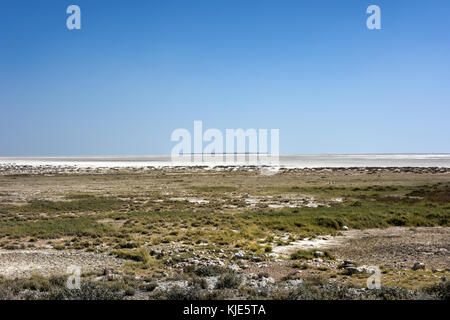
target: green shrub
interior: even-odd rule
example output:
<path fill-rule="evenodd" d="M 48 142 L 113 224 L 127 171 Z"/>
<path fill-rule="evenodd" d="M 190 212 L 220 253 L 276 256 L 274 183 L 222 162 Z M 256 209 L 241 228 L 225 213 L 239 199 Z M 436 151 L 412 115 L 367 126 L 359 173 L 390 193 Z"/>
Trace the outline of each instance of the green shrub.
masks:
<path fill-rule="evenodd" d="M 223 268 L 216 266 L 202 266 L 194 270 L 194 274 L 201 277 L 206 277 L 217 276 L 227 271 Z"/>
<path fill-rule="evenodd" d="M 216 284 L 216 289 L 234 289 L 238 288 L 242 281 L 242 279 L 238 274 L 231 272 L 229 272 L 222 275 L 221 276 Z"/>
<path fill-rule="evenodd" d="M 167 290 L 163 295 L 169 300 L 202 300 L 203 298 L 202 294 L 201 293 L 198 289 L 193 287 L 183 288 L 176 286 L 175 286 Z"/>
<path fill-rule="evenodd" d="M 149 252 L 147 248 L 143 247 L 142 247 L 138 249 L 132 249 L 114 250 L 113 249 L 112 254 L 116 255 L 118 258 L 135 261 L 136 262 L 140 262 L 142 263 L 144 268 L 148 268 L 154 261 L 154 258 L 151 257 Z"/>
<path fill-rule="evenodd" d="M 450 300 L 450 281 L 447 280 L 447 281 L 436 284 L 429 287 L 424 290 L 427 293 L 441 300 Z"/>
<path fill-rule="evenodd" d="M 97 283 L 82 281 L 80 289 L 68 289 L 64 287 L 53 290 L 42 298 L 52 300 L 119 300 L 123 298 L 123 294 L 116 289 L 100 285 Z"/>
<path fill-rule="evenodd" d="M 326 250 L 321 249 L 319 250 L 314 249 L 308 250 L 302 250 L 300 249 L 290 255 L 290 259 L 293 260 L 310 260 L 314 258 L 315 258 L 314 253 L 315 251 L 319 251 L 323 252 L 323 256 L 320 257 L 321 259 L 326 260 L 335 260 L 335 258 L 331 253 Z"/>

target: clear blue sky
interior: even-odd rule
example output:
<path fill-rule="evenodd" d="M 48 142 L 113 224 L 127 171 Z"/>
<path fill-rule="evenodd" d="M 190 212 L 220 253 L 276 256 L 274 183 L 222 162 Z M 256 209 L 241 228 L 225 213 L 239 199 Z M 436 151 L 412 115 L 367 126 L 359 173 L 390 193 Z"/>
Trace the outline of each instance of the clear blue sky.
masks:
<path fill-rule="evenodd" d="M 193 120 L 203 120 L 205 128 L 280 128 L 281 153 L 355 153 L 450 152 L 450 0 L 372 1 L 353 0 L 331 1 L 202 0 L 95 1 L 91 0 L 1 0 L 0 8 L 0 156 L 39 155 L 127 155 L 168 154 L 175 143 L 170 141 L 170 133 L 177 128 L 193 129 Z M 71 4 L 80 5 L 82 12 L 82 30 L 69 31 L 66 27 L 66 7 Z M 369 31 L 366 27 L 366 8 L 371 4 L 380 5 L 382 15 L 382 30 Z"/>

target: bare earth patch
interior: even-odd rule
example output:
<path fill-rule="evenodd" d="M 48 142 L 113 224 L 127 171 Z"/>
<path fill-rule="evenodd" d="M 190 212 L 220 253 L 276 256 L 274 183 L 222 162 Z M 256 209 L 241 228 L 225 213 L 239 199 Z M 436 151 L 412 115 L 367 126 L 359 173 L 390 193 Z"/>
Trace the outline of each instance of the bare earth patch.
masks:
<path fill-rule="evenodd" d="M 40 250 L 11 250 L 13 251 L 0 250 L 0 275 L 9 278 L 25 278 L 35 274 L 39 274 L 45 276 L 50 276 L 66 274 L 68 267 L 74 265 L 80 267 L 82 273 L 93 271 L 98 271 L 106 269 L 119 268 L 122 264 L 121 260 L 109 255 L 102 253 L 93 253 L 76 251 Z"/>
<path fill-rule="evenodd" d="M 450 228 L 446 227 L 435 227 L 429 228 L 425 227 L 415 228 L 394 227 L 385 229 L 375 229 L 360 231 L 348 231 L 349 237 L 342 240 L 341 245 L 332 247 L 330 251 L 337 256 L 361 262 L 367 264 L 382 265 L 399 269 L 405 268 L 410 269 L 416 262 L 420 262 L 424 263 L 427 269 L 443 269 L 450 268 Z"/>
<path fill-rule="evenodd" d="M 316 238 L 293 242 L 290 245 L 274 247 L 274 252 L 287 256 L 291 253 L 300 249 L 307 250 L 315 248 L 320 249 L 327 249 L 338 258 L 352 260 L 365 264 L 376 265 L 382 265 L 396 269 L 411 268 L 416 262 L 420 262 L 424 263 L 427 269 L 443 269 L 450 268 L 450 228 L 446 227 L 421 227 L 417 228 L 399 227 L 390 227 L 392 228 L 380 229 L 354 230 L 344 231 L 342 236 L 330 237 L 332 236 L 321 236 Z"/>

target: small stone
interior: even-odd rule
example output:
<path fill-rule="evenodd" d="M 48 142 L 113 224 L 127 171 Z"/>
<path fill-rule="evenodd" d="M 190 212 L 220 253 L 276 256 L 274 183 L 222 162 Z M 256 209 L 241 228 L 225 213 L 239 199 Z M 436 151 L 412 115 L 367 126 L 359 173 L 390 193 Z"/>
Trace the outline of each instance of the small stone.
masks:
<path fill-rule="evenodd" d="M 350 229 L 346 226 L 343 226 L 342 228 L 343 230 L 347 230 Z"/>
<path fill-rule="evenodd" d="M 357 267 L 352 267 L 350 266 L 345 268 L 348 273 L 351 274 L 359 273 L 359 271 Z"/>
<path fill-rule="evenodd" d="M 240 269 L 240 267 L 239 266 L 235 264 L 232 264 L 228 266 L 228 268 L 234 271 L 239 271 Z"/>
<path fill-rule="evenodd" d="M 344 269 L 350 274 L 360 274 L 365 273 L 369 274 L 372 273 L 370 269 L 365 267 L 359 267 L 349 266 Z"/>
<path fill-rule="evenodd" d="M 160 250 L 153 250 L 149 253 L 153 256 L 161 257 L 165 254 Z"/>
<path fill-rule="evenodd" d="M 257 267 L 260 268 L 264 268 L 268 267 L 268 265 L 264 263 L 257 264 Z"/>
<path fill-rule="evenodd" d="M 314 251 L 314 256 L 317 257 L 323 257 L 324 256 L 324 252 L 320 251 Z"/>
<path fill-rule="evenodd" d="M 424 263 L 418 262 L 416 262 L 412 268 L 412 270 L 425 270 L 425 266 Z"/>
<path fill-rule="evenodd" d="M 344 265 L 355 265 L 355 262 L 352 260 L 344 260 Z"/>

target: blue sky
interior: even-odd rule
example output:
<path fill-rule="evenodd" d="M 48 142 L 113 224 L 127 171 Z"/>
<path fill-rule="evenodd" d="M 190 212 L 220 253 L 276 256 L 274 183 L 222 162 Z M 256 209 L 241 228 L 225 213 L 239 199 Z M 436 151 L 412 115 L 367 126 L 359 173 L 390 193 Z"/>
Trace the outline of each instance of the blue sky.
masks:
<path fill-rule="evenodd" d="M 343 1 L 257 0 L 173 0 L 125 1 L 45 0 L 39 1 L 1 0 L 0 12 L 0 156 L 127 155 L 168 154 L 175 143 L 170 141 L 170 133 L 177 128 L 193 129 L 193 120 L 202 120 L 205 128 L 279 128 L 281 153 L 357 153 L 450 152 L 450 40 L 449 0 L 411 1 L 347 0 Z M 365 10 L 371 3 L 381 6 L 382 30 L 367 30 Z M 79 5 L 82 12 L 82 30 L 66 29 L 66 8 L 71 4 Z"/>

